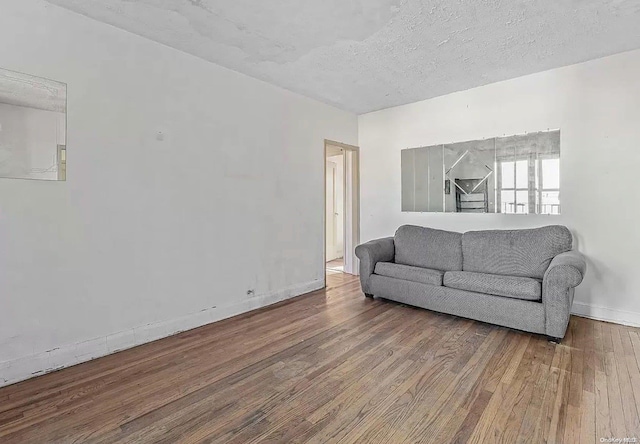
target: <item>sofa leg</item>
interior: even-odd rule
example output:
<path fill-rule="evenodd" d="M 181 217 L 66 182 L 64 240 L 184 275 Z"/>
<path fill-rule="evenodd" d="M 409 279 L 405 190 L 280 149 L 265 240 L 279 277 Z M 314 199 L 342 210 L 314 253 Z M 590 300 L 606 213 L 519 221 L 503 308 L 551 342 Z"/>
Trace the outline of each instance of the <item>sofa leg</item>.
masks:
<path fill-rule="evenodd" d="M 558 344 L 560 344 L 562 340 L 562 338 L 553 337 L 549 336 L 547 336 L 548 341 Z"/>
<path fill-rule="evenodd" d="M 365 297 L 369 298 L 373 298 L 375 296 L 372 294 L 368 293 L 364 293 Z"/>

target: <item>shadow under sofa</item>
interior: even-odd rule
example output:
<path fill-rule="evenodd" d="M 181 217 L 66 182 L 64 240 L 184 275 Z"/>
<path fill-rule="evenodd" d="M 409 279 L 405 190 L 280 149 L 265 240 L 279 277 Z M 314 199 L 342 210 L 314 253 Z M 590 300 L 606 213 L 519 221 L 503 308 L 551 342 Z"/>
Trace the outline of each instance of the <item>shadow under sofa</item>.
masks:
<path fill-rule="evenodd" d="M 374 240 L 360 245 L 355 250 L 360 262 L 360 278 L 363 292 L 369 297 L 375 296 L 431 310 L 516 329 L 546 335 L 558 343 L 565 335 L 574 295 L 574 288 L 580 284 L 586 271 L 586 263 L 582 254 L 572 249 L 572 234 L 566 227 L 557 225 L 521 230 L 489 230 L 460 233 L 408 225 L 400 227 L 393 237 Z"/>

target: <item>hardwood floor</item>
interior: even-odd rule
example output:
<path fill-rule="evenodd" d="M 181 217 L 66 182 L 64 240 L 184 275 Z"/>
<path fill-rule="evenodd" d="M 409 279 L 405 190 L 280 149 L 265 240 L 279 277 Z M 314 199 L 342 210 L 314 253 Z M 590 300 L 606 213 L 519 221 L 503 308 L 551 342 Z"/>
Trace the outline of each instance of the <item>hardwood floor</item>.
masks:
<path fill-rule="evenodd" d="M 357 278 L 343 273 L 328 276 L 328 288 L 287 302 L 0 389 L 0 443 L 90 442 L 99 443 L 132 442 L 212 442 L 231 443 L 262 442 L 429 442 L 433 443 L 532 442 L 597 443 L 602 438 L 640 437 L 640 329 L 572 317 L 569 332 L 560 346 L 541 337 L 362 296 Z"/>

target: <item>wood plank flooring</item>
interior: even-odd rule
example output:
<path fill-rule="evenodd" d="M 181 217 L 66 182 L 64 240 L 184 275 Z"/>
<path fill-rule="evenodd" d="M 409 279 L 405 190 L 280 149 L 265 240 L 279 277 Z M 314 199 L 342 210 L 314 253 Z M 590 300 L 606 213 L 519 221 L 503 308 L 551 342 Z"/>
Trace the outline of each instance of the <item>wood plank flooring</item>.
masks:
<path fill-rule="evenodd" d="M 0 389 L 0 443 L 110 443 L 151 442 L 166 443 L 333 442 L 518 443 L 522 442 L 597 443 L 602 438 L 640 438 L 640 329 L 572 317 L 566 339 L 558 346 L 538 336 L 375 299 L 363 298 L 357 278 L 343 274 L 330 274 L 327 289 L 280 304 Z"/>

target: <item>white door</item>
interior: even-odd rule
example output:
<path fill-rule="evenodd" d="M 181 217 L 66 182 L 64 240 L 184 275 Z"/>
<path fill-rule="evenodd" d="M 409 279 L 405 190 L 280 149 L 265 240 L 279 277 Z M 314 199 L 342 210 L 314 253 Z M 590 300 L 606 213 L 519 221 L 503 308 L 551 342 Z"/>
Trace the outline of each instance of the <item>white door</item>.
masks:
<path fill-rule="evenodd" d="M 338 215 L 336 197 L 337 166 L 334 162 L 328 161 L 326 163 L 326 261 L 328 262 L 339 257 L 337 249 L 337 221 Z"/>
<path fill-rule="evenodd" d="M 359 240 L 359 200 L 358 155 L 357 151 L 351 150 L 345 151 L 345 187 L 344 242 L 344 272 L 351 274 L 357 274 L 359 265 L 358 260 L 355 255 L 355 248 Z"/>

